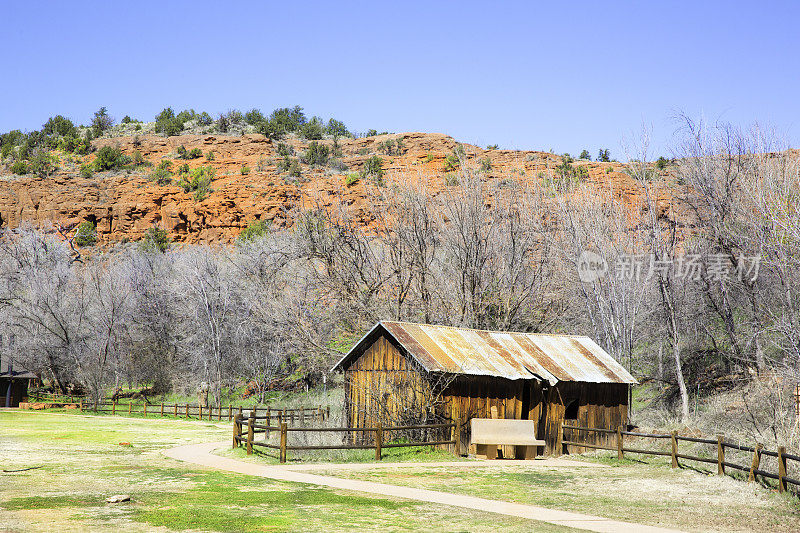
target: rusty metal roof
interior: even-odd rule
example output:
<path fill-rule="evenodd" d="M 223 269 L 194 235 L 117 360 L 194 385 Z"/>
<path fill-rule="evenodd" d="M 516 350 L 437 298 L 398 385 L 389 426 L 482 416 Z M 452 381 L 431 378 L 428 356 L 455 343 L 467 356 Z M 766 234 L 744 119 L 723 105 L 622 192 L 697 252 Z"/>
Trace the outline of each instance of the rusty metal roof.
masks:
<path fill-rule="evenodd" d="M 547 381 L 553 385 L 560 381 L 604 383 L 638 383 L 625 369 L 589 337 L 476 330 L 435 325 L 388 321 L 381 321 L 354 346 L 332 369 L 342 369 L 367 349 L 381 333 L 385 332 L 398 343 L 427 371 L 502 377 L 509 379 L 536 379 Z"/>

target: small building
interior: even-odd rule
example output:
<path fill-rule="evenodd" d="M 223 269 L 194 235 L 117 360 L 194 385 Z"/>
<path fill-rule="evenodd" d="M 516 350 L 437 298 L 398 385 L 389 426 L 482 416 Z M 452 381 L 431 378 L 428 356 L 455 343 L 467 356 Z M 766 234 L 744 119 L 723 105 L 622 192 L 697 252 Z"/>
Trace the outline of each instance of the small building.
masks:
<path fill-rule="evenodd" d="M 12 360 L 6 356 L 0 356 L 0 407 L 18 407 L 19 403 L 27 400 L 28 392 L 28 388 L 31 381 L 38 379 L 36 375 L 18 365 L 14 364 Z"/>
<path fill-rule="evenodd" d="M 331 369 L 344 372 L 345 400 L 344 411 L 348 427 L 372 427 L 379 421 L 386 426 L 459 420 L 462 424 L 462 450 L 469 441 L 469 418 L 500 418 L 537 420 L 537 437 L 547 442 L 546 454 L 564 453 L 562 443 L 562 424 L 611 429 L 627 424 L 629 387 L 637 381 L 612 357 L 588 337 L 488 331 L 404 322 L 380 321 Z M 581 435 L 582 442 L 604 441 L 605 435 Z"/>

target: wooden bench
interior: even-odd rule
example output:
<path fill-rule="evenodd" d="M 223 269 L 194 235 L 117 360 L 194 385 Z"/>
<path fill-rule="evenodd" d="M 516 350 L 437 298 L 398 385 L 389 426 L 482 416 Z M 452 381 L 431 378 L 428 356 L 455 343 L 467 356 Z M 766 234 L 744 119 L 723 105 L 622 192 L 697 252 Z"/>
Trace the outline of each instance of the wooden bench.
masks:
<path fill-rule="evenodd" d="M 545 441 L 536 438 L 536 423 L 531 420 L 503 419 L 473 418 L 471 422 L 471 444 L 476 444 L 476 455 L 484 456 L 488 459 L 497 459 L 498 446 L 505 445 L 515 445 L 515 459 L 534 459 L 536 455 L 536 447 L 542 447 L 546 445 Z"/>

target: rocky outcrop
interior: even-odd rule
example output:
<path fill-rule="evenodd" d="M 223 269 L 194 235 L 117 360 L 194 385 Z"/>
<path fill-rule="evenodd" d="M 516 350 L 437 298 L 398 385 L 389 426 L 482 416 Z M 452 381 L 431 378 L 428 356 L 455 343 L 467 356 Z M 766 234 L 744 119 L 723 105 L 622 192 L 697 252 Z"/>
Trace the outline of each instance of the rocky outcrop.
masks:
<path fill-rule="evenodd" d="M 15 227 L 28 221 L 36 226 L 51 223 L 72 226 L 86 219 L 95 223 L 101 243 L 137 239 L 151 226 L 158 225 L 166 229 L 174 241 L 192 243 L 231 242 L 248 223 L 255 220 L 269 220 L 279 227 L 289 224 L 291 210 L 312 199 L 326 206 L 341 201 L 358 211 L 365 221 L 370 219 L 365 183 L 347 184 L 347 173 L 358 171 L 370 156 L 380 155 L 388 183 L 426 180 L 435 192 L 444 187 L 444 161 L 458 145 L 453 138 L 440 134 L 404 133 L 365 138 L 340 140 L 341 160 L 348 170 L 302 165 L 302 177 L 296 180 L 280 170 L 277 143 L 256 134 L 239 136 L 213 135 L 186 135 L 167 138 L 152 135 L 134 136 L 95 140 L 94 147 L 113 145 L 132 157 L 136 151 L 153 166 L 134 171 L 112 171 L 81 178 L 80 165 L 92 161 L 93 155 L 75 159 L 61 154 L 61 169 L 49 178 L 19 177 L 7 174 L 0 176 L 0 226 Z M 474 161 L 489 159 L 492 169 L 484 173 L 487 180 L 542 181 L 561 162 L 560 157 L 546 152 L 497 150 L 485 150 L 475 146 L 463 145 L 466 159 Z M 181 165 L 214 167 L 215 175 L 206 198 L 199 200 L 175 184 L 160 185 L 149 178 L 154 166 L 165 160 L 171 161 L 174 170 Z M 635 182 L 615 163 L 576 162 L 588 168 L 588 180 L 612 189 L 622 198 L 634 198 L 639 192 Z M 186 161 L 176 157 L 180 146 L 190 150 L 199 147 L 204 157 Z M 381 146 L 386 140 L 402 141 L 401 155 L 386 155 Z M 309 143 L 295 138 L 282 141 L 300 156 Z M 208 152 L 213 152 L 213 160 L 206 160 Z M 331 146 L 331 139 L 319 142 Z"/>

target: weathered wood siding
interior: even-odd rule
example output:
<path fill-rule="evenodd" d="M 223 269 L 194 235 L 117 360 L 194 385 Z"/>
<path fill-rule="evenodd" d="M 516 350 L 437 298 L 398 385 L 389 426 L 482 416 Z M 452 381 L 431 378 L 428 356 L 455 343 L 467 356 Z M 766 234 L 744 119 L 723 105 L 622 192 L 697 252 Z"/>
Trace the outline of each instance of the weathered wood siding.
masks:
<path fill-rule="evenodd" d="M 541 383 L 534 380 L 510 380 L 501 378 L 484 376 L 457 376 L 444 389 L 443 394 L 449 416 L 453 420 L 459 420 L 462 425 L 461 443 L 462 449 L 466 450 L 469 443 L 469 419 L 474 418 L 493 418 L 533 420 L 537 422 L 537 435 L 540 431 L 540 422 L 543 404 L 543 396 Z M 511 446 L 503 449 L 504 457 L 512 453 Z"/>
<path fill-rule="evenodd" d="M 418 410 L 429 403 L 430 385 L 414 367 L 413 363 L 403 355 L 398 347 L 384 337 L 379 337 L 345 372 L 345 398 L 348 423 L 350 427 L 360 427 L 375 426 L 378 421 L 385 425 L 399 425 L 419 415 Z"/>
<path fill-rule="evenodd" d="M 561 427 L 564 423 L 565 408 L 573 400 L 578 400 L 578 417 L 576 421 L 571 420 L 566 423 L 586 427 L 615 429 L 620 425 L 626 425 L 628 418 L 628 384 L 604 383 L 560 382 L 549 390 L 546 408 L 545 439 L 548 443 L 547 454 L 559 455 L 565 452 L 583 452 L 587 448 L 566 447 L 562 446 L 562 434 Z M 605 442 L 613 443 L 615 438 L 593 432 L 582 432 L 579 438 L 572 438 L 568 440 L 578 440 L 592 443 Z M 568 430 L 567 436 L 578 437 L 574 430 Z"/>

